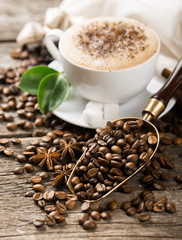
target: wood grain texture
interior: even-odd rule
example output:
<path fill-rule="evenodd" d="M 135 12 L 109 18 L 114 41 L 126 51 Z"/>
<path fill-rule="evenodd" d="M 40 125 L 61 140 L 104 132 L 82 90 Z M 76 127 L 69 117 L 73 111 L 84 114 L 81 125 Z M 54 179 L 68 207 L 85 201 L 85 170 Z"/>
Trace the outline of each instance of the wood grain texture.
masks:
<path fill-rule="evenodd" d="M 92 231 L 86 231 L 78 224 L 77 220 L 81 212 L 80 207 L 81 203 L 78 202 L 76 209 L 69 212 L 66 218 L 66 222 L 51 228 L 46 226 L 41 229 L 36 229 L 32 223 L 33 220 L 40 216 L 46 215 L 34 202 L 31 198 L 24 197 L 25 193 L 33 188 L 30 182 L 30 177 L 39 173 L 40 168 L 36 166 L 36 170 L 33 174 L 25 173 L 21 175 L 14 175 L 13 171 L 16 167 L 24 165 L 18 163 L 15 157 L 18 153 L 22 153 L 26 147 L 30 143 L 32 131 L 18 130 L 12 133 L 6 129 L 6 123 L 0 122 L 0 138 L 3 137 L 11 138 L 16 136 L 21 137 L 22 144 L 16 146 L 10 145 L 15 151 L 14 157 L 8 157 L 0 154 L 0 239 L 7 240 L 45 240 L 68 239 L 74 240 L 83 239 L 88 239 L 93 240 L 97 239 L 106 240 L 165 240 L 170 239 L 177 240 L 182 239 L 182 186 L 176 183 L 174 179 L 177 174 L 182 173 L 182 147 L 172 145 L 167 148 L 167 153 L 176 157 L 174 161 L 177 168 L 167 171 L 171 173 L 171 180 L 163 183 L 170 186 L 169 190 L 161 191 L 154 191 L 155 197 L 166 195 L 169 201 L 173 201 L 176 204 L 177 212 L 173 214 L 164 213 L 160 214 L 151 213 L 151 219 L 146 223 L 140 223 L 136 216 L 128 217 L 120 208 L 111 213 L 112 217 L 109 221 L 99 221 L 96 230 Z M 44 12 L 47 7 L 59 5 L 60 1 L 56 0 L 49 1 L 47 0 L 17 0 L 0 0 L 0 41 L 4 41 L 0 43 L 0 67 L 5 66 L 14 66 L 19 62 L 14 60 L 9 56 L 9 52 L 16 46 L 16 42 L 10 42 L 15 40 L 17 34 L 25 22 L 29 21 L 30 19 L 35 20 L 42 21 Z M 116 192 L 104 200 L 99 204 L 105 204 L 115 198 L 121 205 L 124 201 L 133 199 L 143 190 L 141 182 L 139 180 L 143 173 L 140 173 L 128 184 L 135 187 L 136 191 L 130 194 L 124 194 Z M 51 189 L 51 182 L 49 181 L 44 183 L 47 189 Z M 46 131 L 46 129 L 41 128 L 41 131 Z M 15 116 L 14 112 L 11 114 Z"/>

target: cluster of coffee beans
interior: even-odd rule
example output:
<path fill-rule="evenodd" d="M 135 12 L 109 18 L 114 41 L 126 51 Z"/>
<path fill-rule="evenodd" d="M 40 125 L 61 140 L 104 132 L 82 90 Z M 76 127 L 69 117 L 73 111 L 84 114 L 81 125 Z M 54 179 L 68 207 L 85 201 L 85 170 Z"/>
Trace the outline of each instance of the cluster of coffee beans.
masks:
<path fill-rule="evenodd" d="M 163 196 L 159 198 L 155 199 L 153 192 L 149 190 L 145 190 L 136 198 L 130 201 L 127 201 L 122 204 L 121 208 L 125 211 L 128 216 L 132 216 L 138 213 L 138 219 L 142 222 L 148 221 L 150 218 L 149 212 L 161 213 L 165 211 L 169 213 L 174 213 L 176 212 L 176 208 L 174 203 L 170 202 L 168 202 L 168 200 L 166 196 Z"/>
<path fill-rule="evenodd" d="M 76 175 L 71 182 L 77 197 L 83 200 L 88 199 L 96 200 L 111 190 L 133 173 L 143 164 L 149 160 L 157 143 L 157 138 L 153 132 L 144 133 L 142 127 L 144 123 L 143 120 L 135 120 L 127 121 L 119 120 L 113 123 L 109 122 L 105 127 L 97 129 L 95 137 L 92 139 L 88 140 L 86 144 L 88 148 L 84 156 L 80 159 L 76 168 Z"/>
<path fill-rule="evenodd" d="M 111 218 L 111 216 L 110 211 L 114 211 L 119 208 L 119 204 L 116 200 L 110 202 L 105 206 L 102 205 L 102 207 L 99 205 L 91 206 L 89 202 L 84 202 L 81 207 L 81 209 L 83 213 L 79 218 L 78 221 L 80 225 L 82 225 L 85 230 L 91 230 L 95 228 L 96 228 L 97 224 L 95 221 L 97 221 L 102 220 L 100 219 L 107 220 Z"/>

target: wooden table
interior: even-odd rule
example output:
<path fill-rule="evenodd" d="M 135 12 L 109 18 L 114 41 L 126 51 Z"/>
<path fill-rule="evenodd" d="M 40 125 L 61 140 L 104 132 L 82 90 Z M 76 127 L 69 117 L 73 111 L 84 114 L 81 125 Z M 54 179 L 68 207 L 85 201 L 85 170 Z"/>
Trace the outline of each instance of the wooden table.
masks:
<path fill-rule="evenodd" d="M 81 212 L 80 207 L 81 203 L 78 203 L 77 208 L 69 213 L 64 224 L 53 227 L 45 227 L 42 229 L 36 229 L 32 223 L 32 220 L 37 218 L 37 216 L 43 216 L 46 214 L 38 208 L 34 203 L 31 198 L 25 198 L 23 194 L 32 189 L 32 185 L 29 181 L 31 175 L 27 173 L 18 176 L 13 174 L 13 170 L 21 164 L 16 161 L 15 157 L 6 157 L 1 154 L 0 159 L 0 239 L 15 239 L 19 240 L 24 239 L 28 240 L 41 239 L 94 239 L 113 239 L 111 240 L 120 239 L 134 240 L 149 239 L 182 239 L 182 188 L 173 179 L 169 181 L 170 189 L 163 192 L 154 191 L 155 196 L 159 196 L 166 195 L 170 201 L 175 201 L 177 212 L 173 214 L 164 213 L 160 214 L 152 213 L 150 221 L 146 223 L 140 223 L 136 216 L 132 217 L 128 217 L 120 208 L 112 213 L 112 218 L 108 221 L 99 221 L 96 230 L 92 231 L 85 231 L 78 223 L 77 219 Z M 32 1 L 20 0 L 16 1 L 10 0 L 0 0 L 0 66 L 13 66 L 18 62 L 10 57 L 9 53 L 13 48 L 17 46 L 15 41 L 17 34 L 25 22 L 32 20 L 43 21 L 44 13 L 47 7 L 59 6 L 60 0 L 47 1 L 43 0 L 30 0 Z M 30 142 L 31 131 L 18 130 L 12 133 L 6 129 L 6 123 L 1 122 L 0 138 L 11 138 L 17 136 L 21 138 L 22 142 L 21 146 L 15 148 L 15 154 L 22 153 L 25 148 Z M 139 174 L 135 179 L 131 181 L 130 186 L 135 186 L 136 190 L 130 194 L 122 194 L 118 192 L 114 193 L 105 200 L 106 203 L 115 198 L 121 205 L 125 200 L 130 200 L 142 191 L 142 187 L 138 179 L 142 176 Z M 167 148 L 168 153 L 176 156 L 175 162 L 176 166 L 175 170 L 168 170 L 173 177 L 182 172 L 182 147 L 172 145 Z"/>

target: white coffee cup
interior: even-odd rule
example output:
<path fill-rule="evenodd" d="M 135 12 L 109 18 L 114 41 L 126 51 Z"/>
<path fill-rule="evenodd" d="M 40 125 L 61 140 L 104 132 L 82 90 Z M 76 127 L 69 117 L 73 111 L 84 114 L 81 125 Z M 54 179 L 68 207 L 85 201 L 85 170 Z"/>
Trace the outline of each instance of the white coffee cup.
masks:
<path fill-rule="evenodd" d="M 59 29 L 54 29 L 49 31 L 45 38 L 45 44 L 48 50 L 53 57 L 58 61 L 62 63 L 64 71 L 73 87 L 78 91 L 81 96 L 89 100 L 104 103 L 121 103 L 126 102 L 144 90 L 152 78 L 154 74 L 160 50 L 160 42 L 159 37 L 155 34 L 158 41 L 158 46 L 155 53 L 145 62 L 136 66 L 125 69 L 111 71 L 94 69 L 79 65 L 69 59 L 65 55 L 62 49 L 61 39 L 65 37 L 65 32 Z M 59 40 L 58 49 L 54 43 L 54 40 Z"/>

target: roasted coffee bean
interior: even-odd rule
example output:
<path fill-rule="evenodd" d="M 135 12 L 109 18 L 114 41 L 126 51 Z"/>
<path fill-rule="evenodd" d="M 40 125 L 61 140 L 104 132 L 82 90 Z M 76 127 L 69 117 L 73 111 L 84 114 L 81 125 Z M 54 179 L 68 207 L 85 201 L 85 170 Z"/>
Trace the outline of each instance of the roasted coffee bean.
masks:
<path fill-rule="evenodd" d="M 178 137 L 174 139 L 174 144 L 177 145 L 182 145 L 182 137 Z"/>
<path fill-rule="evenodd" d="M 141 213 L 143 214 L 139 214 L 138 217 L 139 221 L 141 222 L 145 222 L 149 220 L 150 219 L 150 215 L 146 213 Z"/>
<path fill-rule="evenodd" d="M 11 138 L 10 141 L 15 145 L 22 143 L 20 142 L 22 141 L 18 138 Z"/>
<path fill-rule="evenodd" d="M 153 206 L 153 211 L 159 213 L 163 212 L 165 209 L 165 205 L 162 203 L 155 203 Z"/>
<path fill-rule="evenodd" d="M 99 199 L 102 195 L 102 194 L 98 192 L 94 192 L 96 193 L 93 193 L 92 198 L 94 200 Z"/>
<path fill-rule="evenodd" d="M 49 226 L 54 226 L 56 223 L 56 221 L 54 217 L 49 215 L 47 215 L 45 221 L 45 223 Z"/>
<path fill-rule="evenodd" d="M 90 215 L 93 220 L 100 220 L 101 218 L 101 216 L 99 212 L 97 211 L 92 211 Z"/>
<path fill-rule="evenodd" d="M 145 195 L 143 195 L 144 202 L 145 201 L 150 200 L 154 200 L 154 196 L 152 192 L 149 190 L 148 191 Z"/>
<path fill-rule="evenodd" d="M 112 145 L 111 149 L 113 153 L 120 154 L 121 154 L 122 151 L 120 147 L 116 145 Z"/>
<path fill-rule="evenodd" d="M 37 201 L 42 200 L 43 196 L 43 193 L 37 192 L 39 193 L 35 193 L 33 196 L 33 200 L 37 202 Z"/>
<path fill-rule="evenodd" d="M 27 197 L 31 197 L 35 194 L 34 193 L 33 191 L 29 191 L 25 193 L 24 196 Z"/>
<path fill-rule="evenodd" d="M 152 145 L 155 145 L 157 142 L 158 141 L 156 136 L 152 135 L 148 137 L 148 143 Z"/>
<path fill-rule="evenodd" d="M 79 192 L 81 189 L 82 191 L 82 189 L 84 185 L 83 183 L 79 183 L 75 185 L 74 190 L 75 192 Z"/>
<path fill-rule="evenodd" d="M 34 190 L 38 192 L 43 192 L 44 190 L 44 186 L 41 184 L 35 184 L 33 187 Z"/>
<path fill-rule="evenodd" d="M 39 176 L 33 176 L 30 180 L 33 184 L 37 184 L 41 182 L 42 180 L 43 179 Z"/>
<path fill-rule="evenodd" d="M 55 215 L 54 217 L 56 221 L 56 222 L 61 223 L 65 222 L 66 218 L 60 215 Z"/>
<path fill-rule="evenodd" d="M 144 202 L 140 202 L 138 206 L 137 212 L 140 213 L 144 211 L 145 209 L 145 203 Z"/>
<path fill-rule="evenodd" d="M 106 220 L 110 218 L 111 218 L 111 216 L 109 212 L 105 211 L 100 214 L 102 219 Z"/>
<path fill-rule="evenodd" d="M 14 150 L 10 148 L 6 148 L 4 151 L 4 154 L 7 156 L 13 156 L 14 154 Z"/>
<path fill-rule="evenodd" d="M 44 211 L 46 211 L 48 213 L 52 212 L 56 210 L 56 207 L 53 205 L 48 205 L 44 207 Z"/>
<path fill-rule="evenodd" d="M 18 167 L 14 169 L 14 174 L 19 175 L 24 173 L 24 168 L 22 167 Z"/>
<path fill-rule="evenodd" d="M 116 201 L 111 201 L 108 205 L 109 210 L 113 211 L 117 209 L 119 207 L 119 203 Z"/>
<path fill-rule="evenodd" d="M 105 193 L 106 191 L 106 189 L 105 184 L 99 183 L 95 186 L 96 191 L 99 193 Z"/>
<path fill-rule="evenodd" d="M 166 204 L 167 202 L 167 197 L 165 196 L 163 196 L 161 197 L 155 200 L 157 201 L 154 203 L 154 206 L 160 203 Z"/>
<path fill-rule="evenodd" d="M 176 208 L 174 203 L 172 202 L 170 202 L 166 204 L 166 211 L 169 213 L 175 213 L 176 212 Z"/>
<path fill-rule="evenodd" d="M 99 170 L 98 168 L 92 168 L 87 172 L 87 176 L 90 178 L 92 178 L 96 176 Z"/>
<path fill-rule="evenodd" d="M 122 209 L 126 211 L 127 209 L 131 207 L 131 201 L 127 201 L 123 203 L 121 207 Z"/>
<path fill-rule="evenodd" d="M 126 212 L 128 216 L 132 216 L 136 214 L 136 208 L 132 207 L 130 207 L 126 209 Z"/>
<path fill-rule="evenodd" d="M 10 141 L 10 140 L 5 138 L 1 138 L 0 140 L 0 144 L 5 145 L 9 143 Z"/>
<path fill-rule="evenodd" d="M 24 169 L 29 173 L 34 171 L 34 166 L 31 164 L 30 163 L 26 163 L 24 166 Z M 26 158 L 23 154 L 22 156 L 24 156 Z M 36 182 L 39 183 L 41 182 Z M 42 180 L 42 179 L 41 178 L 41 180 Z"/>
<path fill-rule="evenodd" d="M 47 172 L 42 172 L 38 175 L 43 179 L 41 180 L 45 180 L 49 179 L 49 173 Z"/>
<path fill-rule="evenodd" d="M 134 188 L 132 187 L 122 186 L 122 192 L 126 193 L 127 194 L 128 194 L 134 191 Z"/>
<path fill-rule="evenodd" d="M 90 230 L 95 229 L 97 225 L 96 224 L 94 220 L 88 220 L 83 223 L 83 228 L 86 230 Z"/>
<path fill-rule="evenodd" d="M 46 190 L 48 191 L 44 192 L 43 197 L 46 201 L 52 201 L 54 198 L 54 191 L 52 191 Z M 41 178 L 40 175 L 39 177 Z M 38 176 L 37 175 L 37 177 L 38 177 Z"/>
<path fill-rule="evenodd" d="M 68 210 L 72 210 L 76 207 L 77 203 L 78 202 L 74 199 L 70 199 L 66 201 L 65 204 L 65 205 Z"/>
<path fill-rule="evenodd" d="M 153 179 L 153 176 L 149 174 L 146 175 L 142 178 L 142 182 L 146 183 L 150 183 Z"/>
<path fill-rule="evenodd" d="M 45 224 L 45 222 L 46 221 L 37 219 L 33 221 L 34 226 L 38 228 L 44 226 Z"/>
<path fill-rule="evenodd" d="M 82 212 L 86 212 L 85 213 L 89 212 L 90 208 L 90 203 L 88 202 L 84 202 L 81 206 L 81 208 Z"/>
<path fill-rule="evenodd" d="M 160 176 L 162 180 L 169 180 L 171 176 L 170 177 L 170 173 L 166 172 L 161 172 Z"/>
<path fill-rule="evenodd" d="M 138 206 L 141 202 L 142 201 L 140 197 L 138 197 L 134 199 L 131 201 L 132 206 Z"/>
<path fill-rule="evenodd" d="M 153 207 L 153 201 L 151 200 L 146 200 L 145 202 L 145 206 L 148 211 L 152 211 Z"/>
<path fill-rule="evenodd" d="M 80 225 L 84 225 L 82 224 L 87 221 L 88 219 L 89 221 L 89 215 L 85 213 L 84 213 L 79 217 L 78 221 Z"/>
<path fill-rule="evenodd" d="M 163 186 L 162 182 L 161 182 L 158 180 L 154 180 L 153 185 L 153 186 L 156 190 L 160 190 L 160 191 L 164 190 L 164 186 Z"/>
<path fill-rule="evenodd" d="M 160 165 L 158 161 L 157 160 L 153 160 L 152 163 L 152 167 L 157 170 L 161 169 L 160 168 Z"/>
<path fill-rule="evenodd" d="M 55 192 L 55 195 L 56 199 L 61 200 L 63 200 L 67 198 L 67 193 L 63 191 L 58 191 L 60 192 Z"/>
<path fill-rule="evenodd" d="M 177 183 L 182 183 L 182 174 L 180 174 L 175 177 L 177 178 L 175 178 Z"/>
<path fill-rule="evenodd" d="M 56 208 L 59 213 L 62 214 L 66 214 L 67 210 L 66 206 L 62 203 L 61 202 L 57 202 L 56 204 Z"/>
<path fill-rule="evenodd" d="M 46 201 L 44 200 L 39 200 L 37 203 L 39 207 L 44 208 L 45 208 L 46 204 Z"/>
<path fill-rule="evenodd" d="M 43 125 L 43 119 L 41 118 L 39 118 L 35 120 L 34 123 L 36 127 L 39 127 Z"/>

